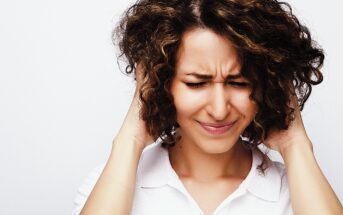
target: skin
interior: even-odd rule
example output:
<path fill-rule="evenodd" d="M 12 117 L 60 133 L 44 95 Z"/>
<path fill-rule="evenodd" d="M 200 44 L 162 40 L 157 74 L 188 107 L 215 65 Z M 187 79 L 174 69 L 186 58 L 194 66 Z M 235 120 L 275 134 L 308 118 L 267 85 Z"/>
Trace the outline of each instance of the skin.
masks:
<path fill-rule="evenodd" d="M 184 33 L 184 46 L 180 48 L 178 55 L 179 59 L 175 78 L 172 84 L 172 93 L 174 97 L 177 111 L 177 120 L 180 125 L 179 131 L 182 136 L 181 141 L 169 151 L 171 164 L 188 190 L 205 214 L 212 214 L 214 210 L 224 198 L 236 188 L 246 176 L 251 166 L 251 155 L 242 149 L 237 141 L 240 134 L 251 121 L 258 110 L 253 102 L 248 99 L 249 88 L 236 88 L 231 81 L 223 83 L 226 77 L 238 73 L 240 66 L 237 56 L 229 41 L 208 30 L 198 29 Z M 136 75 L 137 79 L 137 87 L 129 109 L 121 128 L 113 141 L 112 150 L 105 167 L 81 212 L 82 215 L 110 215 L 114 214 L 129 215 L 131 211 L 136 179 L 138 163 L 143 149 L 153 141 L 146 130 L 144 121 L 139 118 L 140 103 L 138 95 L 142 80 L 140 73 L 141 68 L 138 63 Z M 296 108 L 295 119 L 286 131 L 274 131 L 269 134 L 265 144 L 269 147 L 279 152 L 284 160 L 287 173 L 292 204 L 294 214 L 329 215 L 343 214 L 342 206 L 334 192 L 316 162 L 311 141 L 306 133 L 295 97 L 292 105 Z M 232 120 L 236 122 L 227 134 L 220 136 L 211 136 L 201 130 L 196 121 L 213 122 L 226 122 Z M 210 74 L 214 76 L 201 88 L 191 89 L 183 82 L 203 82 L 184 74 L 191 72 L 201 72 Z M 244 82 L 244 79 L 235 79 L 234 82 Z"/>
<path fill-rule="evenodd" d="M 225 177 L 243 177 L 250 168 L 247 164 L 251 164 L 251 157 L 250 153 L 244 150 L 237 142 L 240 135 L 253 119 L 257 110 L 256 104 L 249 97 L 251 91 L 247 81 L 243 77 L 227 80 L 226 77 L 239 74 L 241 65 L 235 49 L 229 41 L 213 32 L 205 29 L 195 29 L 184 34 L 182 42 L 177 55 L 176 73 L 171 86 L 171 92 L 173 96 L 177 114 L 177 121 L 180 126 L 178 132 L 182 137 L 181 141 L 175 147 L 170 150 L 171 161 L 174 168 L 178 171 L 180 175 L 184 175 L 196 181 L 215 181 Z M 213 135 L 209 134 L 200 126 L 199 122 L 208 123 L 216 123 L 235 122 L 234 126 L 228 132 L 223 135 Z M 204 80 L 188 74 L 193 73 L 211 75 L 212 80 Z M 193 84 L 197 82 L 198 86 L 192 86 L 189 83 Z M 246 169 L 239 168 L 244 165 Z"/>
<path fill-rule="evenodd" d="M 183 42 L 178 52 L 178 62 L 176 68 L 176 75 L 173 81 L 171 90 L 174 97 L 174 102 L 177 112 L 177 121 L 180 126 L 179 132 L 182 138 L 175 148 L 170 149 L 170 158 L 173 167 L 186 187 L 205 214 L 212 214 L 221 201 L 235 189 L 247 175 L 251 165 L 250 155 L 237 142 L 239 135 L 252 120 L 257 110 L 254 102 L 249 99 L 250 91 L 249 87 L 238 87 L 236 83 L 243 83 L 247 81 L 241 78 L 228 81 L 226 78 L 239 73 L 240 63 L 236 53 L 230 42 L 215 33 L 205 29 L 194 29 L 196 30 L 184 33 Z M 306 132 L 297 103 L 297 99 L 293 96 L 292 105 L 296 109 L 295 118 L 287 131 L 271 131 L 264 143 L 270 148 L 279 152 L 284 160 L 288 175 L 289 186 L 294 214 L 343 214 L 342 207 L 338 199 L 321 170 L 314 156 L 312 143 Z M 216 137 L 206 134 L 197 122 L 224 122 L 237 120 L 237 123 L 230 132 L 223 136 Z M 198 73 L 211 75 L 213 79 L 203 80 L 188 73 Z M 189 86 L 189 83 L 203 83 L 196 88 Z M 210 194 L 211 198 L 207 198 Z"/>
<path fill-rule="evenodd" d="M 238 143 L 240 135 L 253 119 L 257 110 L 257 106 L 249 97 L 251 90 L 247 81 L 242 77 L 232 79 L 233 75 L 240 74 L 241 65 L 236 50 L 228 40 L 207 29 L 195 29 L 184 34 L 182 42 L 177 54 L 176 74 L 171 85 L 171 92 L 173 96 L 177 114 L 177 121 L 180 126 L 178 131 L 182 138 L 169 152 L 172 166 L 188 190 L 205 214 L 212 214 L 219 203 L 237 188 L 240 183 L 247 175 L 251 167 L 251 154 Z M 231 129 L 223 135 L 213 135 L 206 132 L 198 122 L 209 123 L 215 123 L 236 122 Z M 211 80 L 197 77 L 194 73 L 211 76 Z M 212 198 L 207 198 L 210 193 Z"/>
<path fill-rule="evenodd" d="M 314 155 L 312 142 L 306 132 L 301 116 L 296 97 L 292 97 L 292 105 L 295 109 L 295 120 L 290 125 L 288 129 L 284 131 L 272 131 L 268 136 L 264 143 L 268 147 L 279 152 L 283 158 L 287 172 L 288 182 L 293 210 L 294 214 L 331 214 L 339 215 L 343 213 L 343 207 L 319 166 Z"/>

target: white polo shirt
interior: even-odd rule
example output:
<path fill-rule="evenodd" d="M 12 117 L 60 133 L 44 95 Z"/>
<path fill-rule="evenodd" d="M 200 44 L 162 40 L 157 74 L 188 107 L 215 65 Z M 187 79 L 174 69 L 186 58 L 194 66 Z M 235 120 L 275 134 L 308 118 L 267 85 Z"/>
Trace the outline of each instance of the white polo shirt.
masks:
<path fill-rule="evenodd" d="M 169 159 L 169 155 L 167 149 L 161 147 L 161 142 L 157 142 L 145 148 L 140 159 L 137 172 L 137 180 L 132 211 L 132 215 L 205 215 L 186 189 L 171 165 Z M 254 152 L 252 166 L 248 175 L 234 192 L 229 195 L 216 209 L 213 215 L 244 215 L 249 214 L 260 215 L 284 215 L 293 214 L 291 206 L 286 173 L 285 169 L 282 163 L 273 161 L 272 165 L 265 171 L 265 176 L 257 168 L 261 161 L 256 152 Z M 78 190 L 74 203 L 73 215 L 79 214 L 102 171 L 105 165 L 99 166 L 89 174 Z"/>

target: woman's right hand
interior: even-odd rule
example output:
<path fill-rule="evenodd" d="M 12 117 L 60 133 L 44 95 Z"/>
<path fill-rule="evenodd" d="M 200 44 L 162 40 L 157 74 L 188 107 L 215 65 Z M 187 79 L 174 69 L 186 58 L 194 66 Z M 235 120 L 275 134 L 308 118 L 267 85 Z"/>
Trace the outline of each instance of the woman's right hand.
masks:
<path fill-rule="evenodd" d="M 113 144 L 115 144 L 131 142 L 138 145 L 142 150 L 148 145 L 154 142 L 154 140 L 148 133 L 146 129 L 146 124 L 140 117 L 141 102 L 139 97 L 139 93 L 141 86 L 143 82 L 143 75 L 142 68 L 140 64 L 138 64 L 135 73 L 137 84 L 136 82 L 136 87 L 134 95 L 130 106 L 123 123 L 117 135 L 113 140 Z M 120 139 L 120 141 L 116 140 Z"/>

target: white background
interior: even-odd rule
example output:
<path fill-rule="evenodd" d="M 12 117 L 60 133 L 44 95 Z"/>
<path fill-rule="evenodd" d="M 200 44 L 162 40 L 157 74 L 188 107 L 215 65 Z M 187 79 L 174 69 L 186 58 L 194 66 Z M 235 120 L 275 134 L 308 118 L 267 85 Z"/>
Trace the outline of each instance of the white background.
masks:
<path fill-rule="evenodd" d="M 80 0 L 33 0 L 29 1 L 19 0 L 1 1 L 0 9 L 0 214 L 7 215 L 13 214 L 52 215 L 71 214 L 73 199 L 80 184 L 89 171 L 106 160 L 111 148 L 112 140 L 119 128 L 128 108 L 134 87 L 132 80 L 121 73 L 118 68 L 114 48 L 111 41 L 111 32 L 120 15 L 129 4 L 127 1 L 103 0 L 98 1 Z M 343 34 L 341 22 L 343 18 L 341 9 L 343 5 L 341 1 L 336 0 L 320 1 L 307 0 L 301 1 L 291 0 L 298 17 L 310 28 L 314 38 L 321 44 L 327 54 L 323 70 L 325 77 L 323 84 L 314 88 L 313 93 L 303 113 L 305 124 L 309 135 L 312 139 L 317 160 L 341 201 L 343 200 L 342 145 L 343 120 L 342 85 L 342 42 Z"/>

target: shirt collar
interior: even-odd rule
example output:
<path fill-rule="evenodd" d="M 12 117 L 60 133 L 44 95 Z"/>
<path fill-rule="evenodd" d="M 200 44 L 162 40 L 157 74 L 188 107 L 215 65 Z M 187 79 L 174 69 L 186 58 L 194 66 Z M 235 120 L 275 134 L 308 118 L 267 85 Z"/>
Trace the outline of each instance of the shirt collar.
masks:
<path fill-rule="evenodd" d="M 145 148 L 140 159 L 137 172 L 137 183 L 140 188 L 157 188 L 165 185 L 169 185 L 173 186 L 181 183 L 179 178 L 170 164 L 168 150 L 162 147 L 160 141 L 158 141 Z M 281 175 L 273 163 L 268 160 L 270 166 L 266 169 L 264 175 L 258 168 L 258 166 L 262 160 L 257 152 L 253 151 L 253 160 L 251 169 L 246 177 L 240 185 L 238 189 L 242 189 L 261 199 L 268 201 L 278 201 L 281 188 Z"/>

